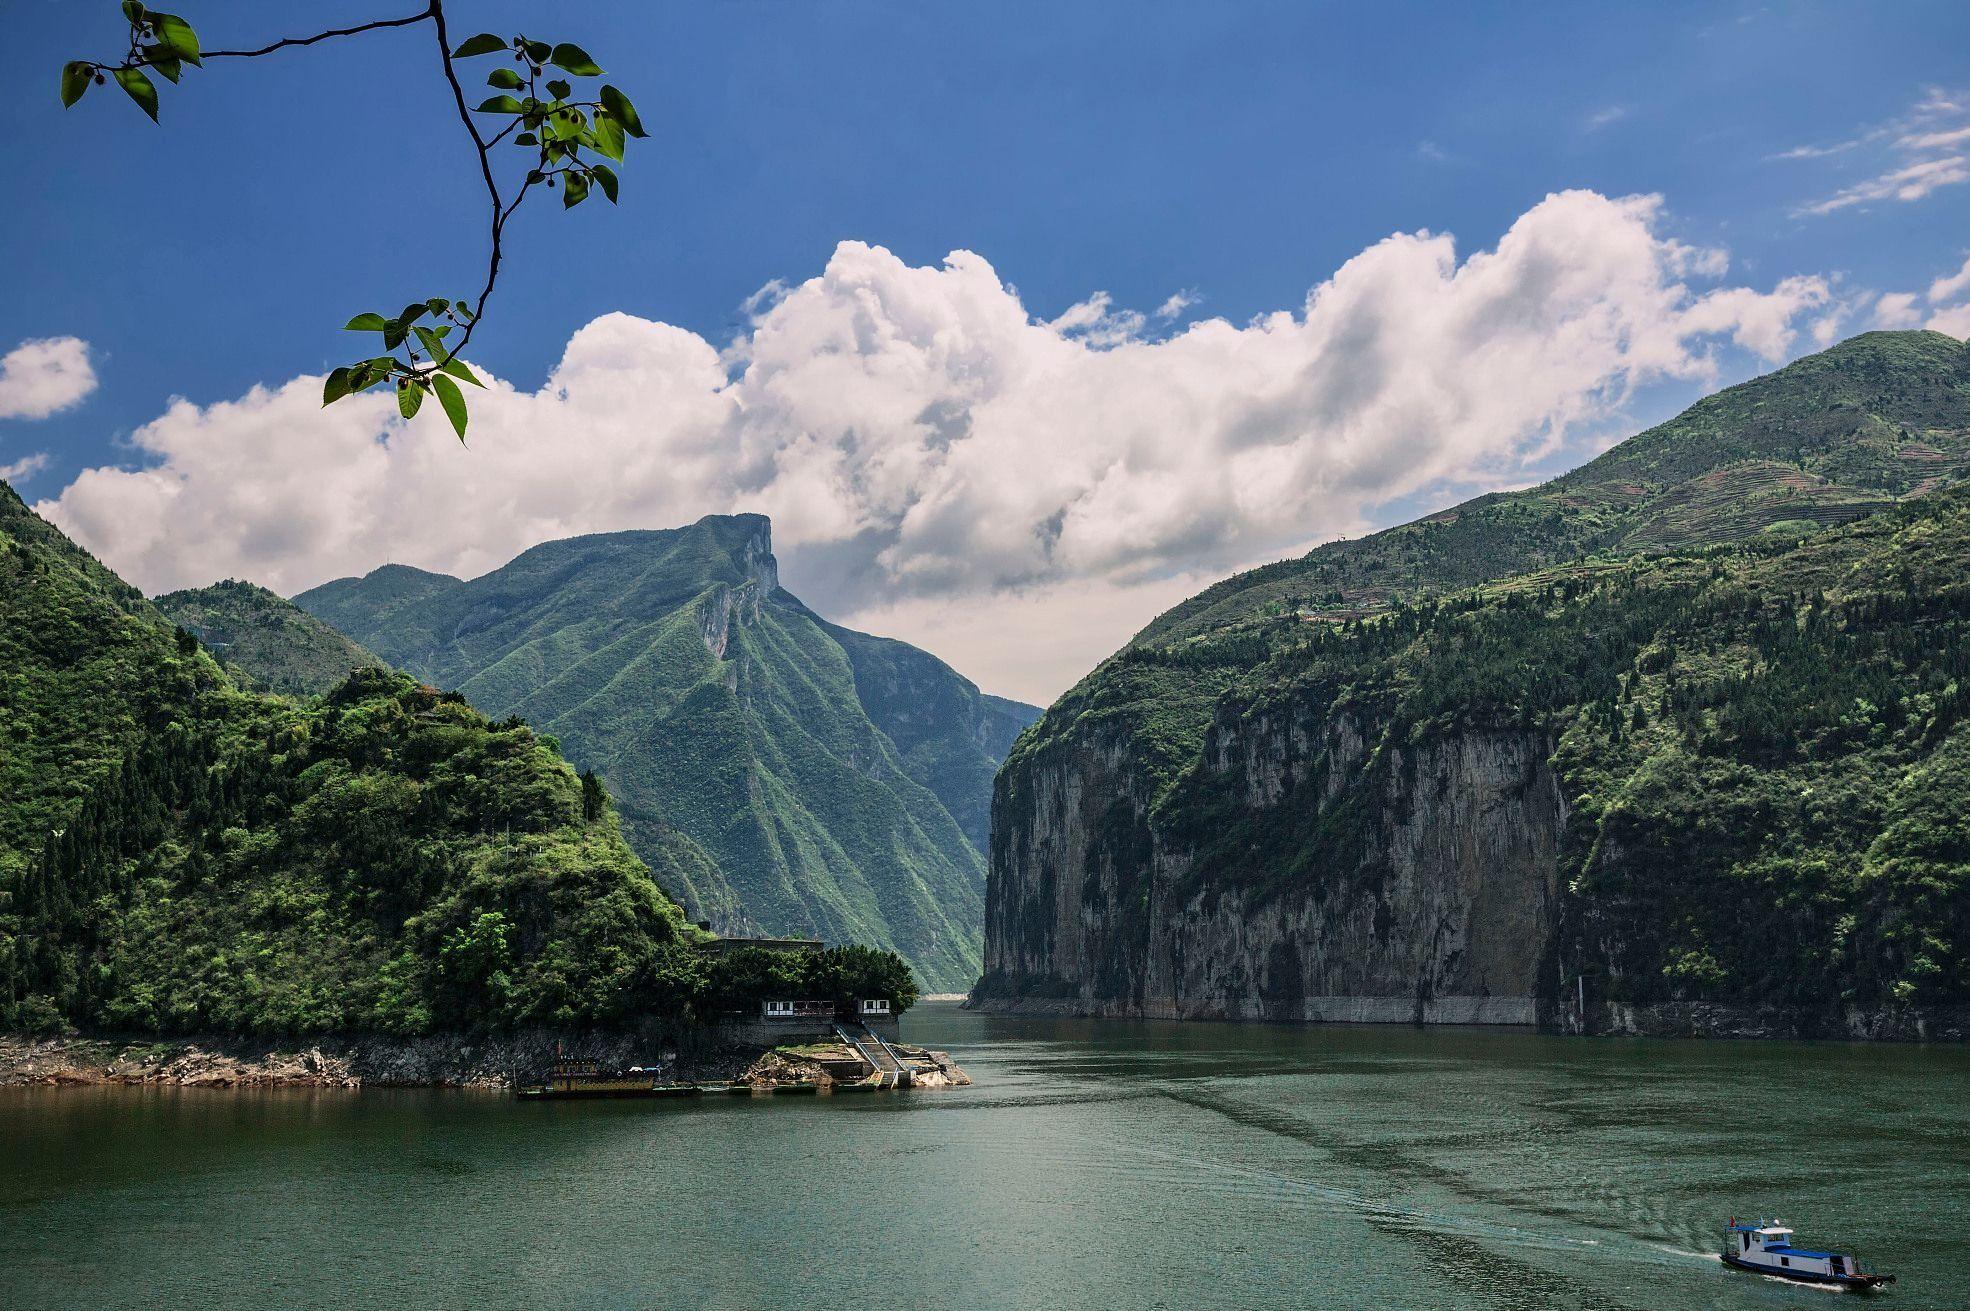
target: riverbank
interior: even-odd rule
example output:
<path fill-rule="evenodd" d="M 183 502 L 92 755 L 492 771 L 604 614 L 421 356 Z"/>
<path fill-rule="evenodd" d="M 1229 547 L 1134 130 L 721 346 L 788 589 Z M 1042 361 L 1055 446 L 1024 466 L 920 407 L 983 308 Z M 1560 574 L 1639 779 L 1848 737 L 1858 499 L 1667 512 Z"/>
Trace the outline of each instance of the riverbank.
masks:
<path fill-rule="evenodd" d="M 1436 998 L 1422 1004 L 1409 997 L 1303 998 L 1299 1013 L 1286 1016 L 1260 998 L 1242 1007 L 1183 1008 L 1107 999 L 972 994 L 962 1008 L 985 1016 L 1172 1021 L 1188 1023 L 1443 1027 L 1500 1027 L 1573 1036 L 1740 1040 L 1812 1040 L 1889 1043 L 1970 1043 L 1970 1007 L 1839 1009 L 1691 1002 L 1644 1006 L 1604 1003 L 1594 1006 L 1585 1025 L 1576 1007 L 1545 1005 L 1532 998 Z"/>
<path fill-rule="evenodd" d="M 853 1055 L 722 1040 L 715 1029 L 692 1033 L 683 1040 L 651 1034 L 532 1030 L 499 1036 L 445 1034 L 409 1039 L 378 1035 L 327 1035 L 313 1039 L 281 1041 L 214 1034 L 173 1038 L 121 1035 L 41 1036 L 0 1033 L 0 1087 L 80 1085 L 144 1085 L 217 1088 L 295 1088 L 438 1087 L 501 1091 L 511 1089 L 515 1073 L 543 1070 L 559 1056 L 594 1060 L 603 1067 L 661 1064 L 666 1080 L 681 1083 L 741 1083 L 758 1088 L 807 1083 L 850 1082 Z M 943 1052 L 895 1044 L 916 1075 L 916 1086 L 929 1088 L 968 1085 L 969 1077 Z"/>

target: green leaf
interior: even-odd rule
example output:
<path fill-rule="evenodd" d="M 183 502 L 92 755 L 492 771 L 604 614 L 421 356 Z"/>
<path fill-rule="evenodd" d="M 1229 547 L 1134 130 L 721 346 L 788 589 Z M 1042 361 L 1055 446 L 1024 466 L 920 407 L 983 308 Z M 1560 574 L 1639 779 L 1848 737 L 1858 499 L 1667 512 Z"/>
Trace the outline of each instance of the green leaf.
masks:
<path fill-rule="evenodd" d="M 581 48 L 570 43 L 562 43 L 554 46 L 546 61 L 576 76 L 599 76 L 604 72 Z"/>
<path fill-rule="evenodd" d="M 61 77 L 61 100 L 65 108 L 71 106 L 79 100 L 92 83 L 92 68 L 87 62 L 73 61 L 63 65 Z"/>
<path fill-rule="evenodd" d="M 506 50 L 507 42 L 503 39 L 488 33 L 480 33 L 469 38 L 458 46 L 452 53 L 453 58 L 469 58 Z"/>
<path fill-rule="evenodd" d="M 152 12 L 148 15 L 156 40 L 182 61 L 197 65 L 202 63 L 200 44 L 197 35 L 190 25 L 180 16 Z"/>
<path fill-rule="evenodd" d="M 440 374 L 431 379 L 438 398 L 460 441 L 464 441 L 468 419 L 466 403 L 456 384 L 450 377 Z"/>
<path fill-rule="evenodd" d="M 489 98 L 477 107 L 476 112 L 508 114 L 515 115 L 525 112 L 525 107 L 520 100 L 508 95 L 500 95 Z"/>
<path fill-rule="evenodd" d="M 538 41 L 524 41 L 521 47 L 526 56 L 536 64 L 548 62 L 551 52 L 551 48 L 547 43 Z"/>
<path fill-rule="evenodd" d="M 439 365 L 440 371 L 482 389 L 484 385 L 462 361 L 452 356 Z"/>
<path fill-rule="evenodd" d="M 395 372 L 399 362 L 390 356 L 373 357 L 360 366 L 362 376 L 358 386 L 358 390 L 366 390 L 388 381 Z"/>
<path fill-rule="evenodd" d="M 600 101 L 604 109 L 621 123 L 624 130 L 630 137 L 644 138 L 647 134 L 633 105 L 616 87 L 605 85 L 600 92 Z"/>
<path fill-rule="evenodd" d="M 123 0 L 121 7 L 123 12 L 130 23 L 139 24 L 145 21 L 146 11 L 145 6 L 135 0 Z"/>
<path fill-rule="evenodd" d="M 590 168 L 591 173 L 605 195 L 612 204 L 617 203 L 618 185 L 617 175 L 605 165 L 593 164 Z"/>
<path fill-rule="evenodd" d="M 414 332 L 432 359 L 441 362 L 448 357 L 442 341 L 440 333 L 420 325 L 414 328 Z"/>
<path fill-rule="evenodd" d="M 453 301 L 453 310 L 460 318 L 469 323 L 474 317 L 469 303 L 462 299 Z"/>
<path fill-rule="evenodd" d="M 181 68 L 181 61 L 172 55 L 163 46 L 151 45 L 143 47 L 140 53 L 148 65 L 174 84 L 180 80 Z"/>
<path fill-rule="evenodd" d="M 563 180 L 563 199 L 564 209 L 577 205 L 587 197 L 589 187 L 587 179 L 579 173 L 568 173 Z"/>
<path fill-rule="evenodd" d="M 619 162 L 623 160 L 625 136 L 622 124 L 610 114 L 603 112 L 596 114 L 590 141 L 598 151 Z"/>
<path fill-rule="evenodd" d="M 332 370 L 325 379 L 322 404 L 325 406 L 350 394 L 353 389 L 351 384 L 354 371 L 348 367 L 339 367 Z"/>
<path fill-rule="evenodd" d="M 532 132 L 523 132 L 513 137 L 513 144 L 520 146 L 530 146 L 538 144 L 538 137 Z"/>
<path fill-rule="evenodd" d="M 116 81 L 125 91 L 154 122 L 158 121 L 158 96 L 154 85 L 142 71 L 137 69 L 116 69 L 111 71 Z"/>
<path fill-rule="evenodd" d="M 449 304 L 445 298 L 434 297 L 427 299 L 424 303 L 426 310 L 433 315 L 439 315 L 445 313 Z"/>
<path fill-rule="evenodd" d="M 430 311 L 428 302 L 413 302 L 405 307 L 398 317 L 398 322 L 407 327 Z"/>
<path fill-rule="evenodd" d="M 413 417 L 421 405 L 424 394 L 422 387 L 407 379 L 400 379 L 397 384 L 397 398 L 399 410 L 403 418 L 408 419 Z"/>
<path fill-rule="evenodd" d="M 524 84 L 517 71 L 508 67 L 502 67 L 494 70 L 486 79 L 487 85 L 498 89 L 513 90 L 521 88 Z"/>
<path fill-rule="evenodd" d="M 547 88 L 552 96 L 557 100 L 564 100 L 570 95 L 572 88 L 568 82 L 556 79 L 547 82 Z"/>
<path fill-rule="evenodd" d="M 394 350 L 406 340 L 408 333 L 407 327 L 398 321 L 392 320 L 387 322 L 383 332 L 383 342 L 386 350 Z"/>
<path fill-rule="evenodd" d="M 386 321 L 381 315 L 374 313 L 363 313 L 352 318 L 345 326 L 345 330 L 352 331 L 382 331 L 386 326 Z"/>

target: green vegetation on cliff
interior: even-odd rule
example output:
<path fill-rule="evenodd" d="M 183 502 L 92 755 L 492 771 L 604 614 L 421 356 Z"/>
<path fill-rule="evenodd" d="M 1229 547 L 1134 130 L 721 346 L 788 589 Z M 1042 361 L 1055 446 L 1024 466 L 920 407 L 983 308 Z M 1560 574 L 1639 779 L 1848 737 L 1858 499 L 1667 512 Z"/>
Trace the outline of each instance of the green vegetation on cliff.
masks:
<path fill-rule="evenodd" d="M 395 566 L 302 593 L 296 602 L 392 661 L 498 715 L 522 715 L 607 781 L 632 846 L 657 864 L 665 851 L 697 851 L 701 860 L 667 859 L 666 885 L 697 913 L 727 929 L 749 928 L 892 948 L 934 989 L 965 988 L 978 973 L 990 780 L 1004 752 L 1037 711 L 984 695 L 940 661 L 907 645 L 825 623 L 779 587 L 765 518 L 742 515 L 709 517 L 686 529 L 597 535 L 544 544 L 470 583 Z"/>
<path fill-rule="evenodd" d="M 354 669 L 384 664 L 375 655 L 288 600 L 252 583 L 229 580 L 203 588 L 179 591 L 156 597 L 153 604 L 169 619 L 192 633 L 246 685 L 298 697 L 324 694 L 341 684 Z"/>
<path fill-rule="evenodd" d="M 622 838 L 607 797 L 578 778 L 549 741 L 518 722 L 490 723 L 462 700 L 383 669 L 360 670 L 322 699 L 294 700 L 240 689 L 198 642 L 31 512 L 0 482 L 0 1023 L 38 1027 L 59 1022 L 166 1032 L 211 1029 L 264 1033 L 625 1024 L 654 1015 L 681 1019 L 745 1001 L 746 953 L 715 968 L 693 945 L 697 935 Z M 894 986 L 903 966 L 882 952 L 849 952 L 802 963 L 818 980 L 846 988 Z"/>
<path fill-rule="evenodd" d="M 1871 333 L 1709 398 L 1571 473 L 1529 491 L 1501 494 L 1225 581 L 1162 616 L 1056 703 L 1015 749 L 999 779 L 1000 818 L 1017 820 L 1031 803 L 1026 777 L 1098 745 L 1128 764 L 1148 814 L 1114 813 L 1078 840 L 1096 852 L 1157 851 L 1184 864 L 1179 899 L 1233 887 L 1267 896 L 1343 872 L 1380 888 L 1393 827 L 1380 777 L 1410 750 L 1466 733 L 1526 732 L 1545 741 L 1567 808 L 1547 990 L 1582 972 L 1605 999 L 1639 1004 L 1688 1000 L 1870 1006 L 1970 1001 L 1970 848 L 1946 801 L 1970 768 L 1970 492 L 1952 488 L 1970 466 L 1970 349 L 1941 333 Z M 1284 725 L 1254 767 L 1276 781 L 1261 787 L 1221 751 L 1256 724 Z M 1366 735 L 1365 769 L 1333 772 L 1320 765 L 1327 733 Z"/>
<path fill-rule="evenodd" d="M 1821 526 L 1844 522 L 1960 478 L 1970 460 L 1970 355 L 1962 342 L 1939 332 L 1867 333 L 1776 371 L 1709 396 L 1665 423 L 1630 438 L 1577 470 L 1526 491 L 1492 494 L 1365 538 L 1327 544 L 1302 557 L 1234 576 L 1167 612 L 1144 629 L 1135 644 L 1153 644 L 1284 615 L 1334 615 L 1478 583 L 1584 556 L 1697 546 L 1738 539 L 1772 526 Z"/>
<path fill-rule="evenodd" d="M 1277 652 L 1216 710 L 1222 724 L 1266 716 L 1309 727 L 1348 722 L 1372 733 L 1369 763 L 1361 775 L 1287 790 L 1271 806 L 1251 807 L 1234 776 L 1202 769 L 1185 775 L 1162 807 L 1165 837 L 1194 855 L 1188 876 L 1196 885 L 1293 884 L 1338 870 L 1372 874 L 1385 859 L 1387 817 L 1368 803 L 1397 753 L 1471 731 L 1531 731 L 1552 744 L 1552 764 L 1570 812 L 1558 877 L 1564 893 L 1558 967 L 1593 972 L 1605 997 L 1626 1003 L 1747 999 L 1799 1005 L 1970 1001 L 1970 845 L 1942 797 L 1970 781 L 1970 497 L 1957 489 L 1794 544 L 1759 538 L 1690 555 L 1556 568 L 1335 628 L 1317 629 Z"/>

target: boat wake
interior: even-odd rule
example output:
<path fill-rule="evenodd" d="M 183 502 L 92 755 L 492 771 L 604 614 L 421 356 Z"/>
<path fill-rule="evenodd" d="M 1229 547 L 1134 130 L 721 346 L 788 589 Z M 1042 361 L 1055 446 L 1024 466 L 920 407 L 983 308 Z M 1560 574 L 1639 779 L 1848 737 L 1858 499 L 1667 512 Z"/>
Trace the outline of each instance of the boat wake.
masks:
<path fill-rule="evenodd" d="M 1397 1205 L 1354 1191 L 1310 1182 L 1258 1167 L 1245 1166 L 1138 1145 L 1117 1145 L 1122 1152 L 1176 1166 L 1188 1172 L 1213 1174 L 1255 1185 L 1279 1195 L 1292 1195 L 1323 1202 L 1396 1228 L 1412 1228 L 1527 1247 L 1561 1250 L 1600 1246 L 1600 1240 L 1550 1234 L 1520 1226 L 1446 1215 L 1440 1212 Z"/>

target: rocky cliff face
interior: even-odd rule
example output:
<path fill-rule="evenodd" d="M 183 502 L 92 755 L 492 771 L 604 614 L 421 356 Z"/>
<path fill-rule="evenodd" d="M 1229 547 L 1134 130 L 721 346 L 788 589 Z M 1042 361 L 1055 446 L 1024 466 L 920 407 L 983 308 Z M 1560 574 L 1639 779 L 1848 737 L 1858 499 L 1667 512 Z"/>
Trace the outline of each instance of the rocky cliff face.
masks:
<path fill-rule="evenodd" d="M 1558 846 L 1567 808 L 1546 761 L 1552 746 L 1538 732 L 1478 731 L 1412 745 L 1392 745 L 1354 719 L 1291 713 L 1214 724 L 1206 743 L 1207 770 L 1192 786 L 1239 813 L 1234 847 L 1152 813 L 1143 777 L 1121 735 L 1052 753 L 1002 777 L 994 812 L 994 882 L 987 912 L 987 973 L 975 996 L 997 1007 L 1179 1018 L 1533 1023 L 1553 923 Z M 1299 868 L 1288 868 L 1290 833 L 1311 828 L 1337 838 Z"/>
<path fill-rule="evenodd" d="M 1970 364 L 1964 343 L 1937 333 L 1871 333 L 1714 396 L 1548 485 L 1485 498 L 1224 581 L 1162 616 L 1057 702 L 1015 743 L 995 785 L 981 1006 L 1147 1016 L 1541 1023 L 1560 1030 L 1879 1037 L 1959 1034 L 1970 997 L 1970 842 L 1959 813 L 1970 771 Z"/>

